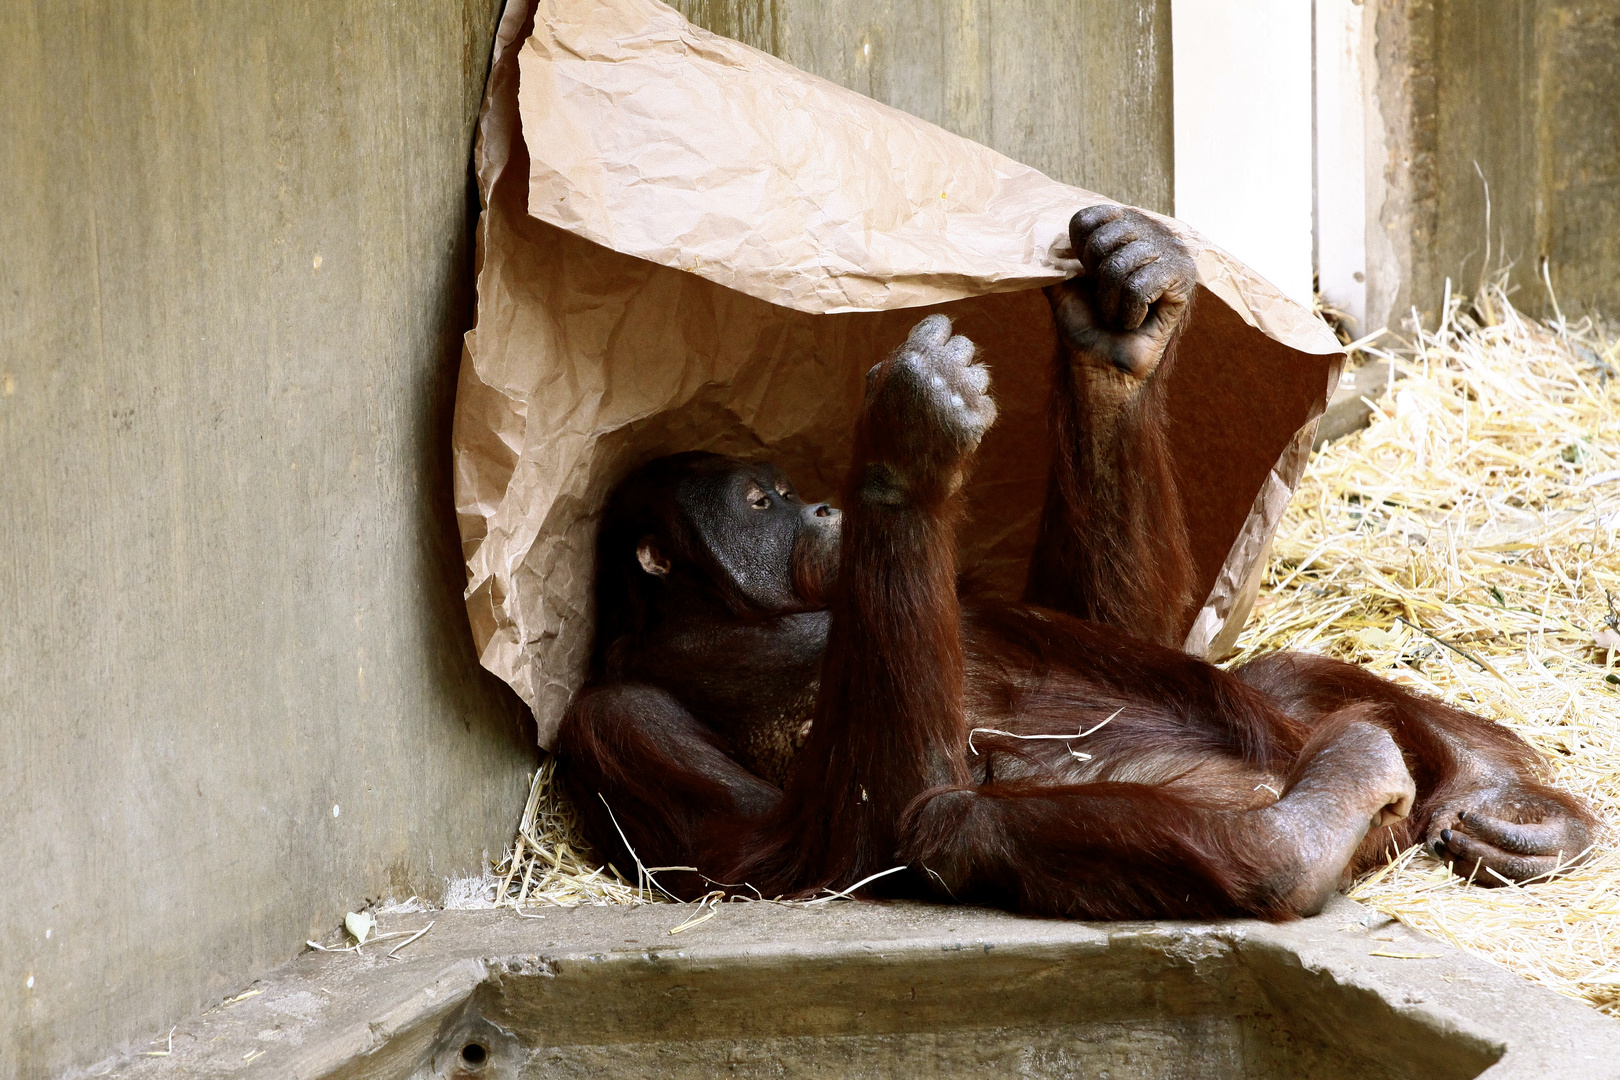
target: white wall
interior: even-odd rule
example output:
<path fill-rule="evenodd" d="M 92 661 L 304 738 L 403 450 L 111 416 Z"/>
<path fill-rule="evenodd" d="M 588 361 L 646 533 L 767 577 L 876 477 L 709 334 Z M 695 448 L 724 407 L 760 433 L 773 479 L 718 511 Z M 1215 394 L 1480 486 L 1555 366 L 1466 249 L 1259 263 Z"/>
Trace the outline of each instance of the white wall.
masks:
<path fill-rule="evenodd" d="M 1172 30 L 1175 167 L 1175 215 L 1247 263 L 1292 298 L 1309 305 L 1313 295 L 1312 3 L 1308 0 L 1172 0 Z"/>
<path fill-rule="evenodd" d="M 1366 61 L 1372 53 L 1365 47 L 1364 6 L 1359 0 L 1315 0 L 1316 44 L 1316 240 L 1319 289 L 1328 305 L 1352 317 L 1351 331 L 1358 336 L 1367 333 L 1366 231 L 1367 205 Z"/>

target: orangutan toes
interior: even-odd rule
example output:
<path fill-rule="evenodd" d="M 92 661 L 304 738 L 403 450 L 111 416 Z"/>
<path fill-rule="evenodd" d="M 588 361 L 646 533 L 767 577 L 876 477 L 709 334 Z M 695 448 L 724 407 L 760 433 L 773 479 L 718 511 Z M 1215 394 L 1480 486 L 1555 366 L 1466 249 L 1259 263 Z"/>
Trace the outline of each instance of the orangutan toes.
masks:
<path fill-rule="evenodd" d="M 952 334 L 950 318 L 936 313 L 920 321 L 893 355 L 868 372 L 867 398 L 862 421 L 862 435 L 876 464 L 870 489 L 878 495 L 931 488 L 954 489 L 962 460 L 972 453 L 997 416 L 995 403 L 988 393 L 990 378 L 988 368 L 974 361 L 977 349 L 967 337 Z"/>
<path fill-rule="evenodd" d="M 889 391 L 886 402 L 897 409 L 893 419 L 900 423 L 934 427 L 965 454 L 975 448 L 996 417 L 996 407 L 988 392 L 990 376 L 987 366 L 973 362 L 977 349 L 966 336 L 951 334 L 951 320 L 943 314 L 933 314 L 919 322 L 892 358 L 869 371 L 869 411 L 878 406 L 880 381 Z"/>
<path fill-rule="evenodd" d="M 1541 877 L 1583 862 L 1595 835 L 1589 815 L 1569 805 L 1569 800 L 1558 793 L 1512 781 L 1504 785 L 1470 793 L 1469 808 L 1437 812 L 1431 820 L 1426 839 L 1427 849 L 1450 865 L 1453 872 L 1480 885 L 1492 887 Z"/>

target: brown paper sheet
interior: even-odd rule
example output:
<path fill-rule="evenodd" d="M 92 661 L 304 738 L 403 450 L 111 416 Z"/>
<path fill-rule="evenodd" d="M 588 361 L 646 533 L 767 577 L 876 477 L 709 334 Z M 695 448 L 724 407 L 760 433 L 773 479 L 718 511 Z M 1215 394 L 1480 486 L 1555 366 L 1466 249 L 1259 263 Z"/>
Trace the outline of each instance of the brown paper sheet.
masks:
<path fill-rule="evenodd" d="M 1002 415 L 981 448 L 961 543 L 963 564 L 1006 593 L 1019 590 L 1044 489 L 1047 391 L 1054 328 L 1040 288 L 1076 270 L 1065 249 L 1068 217 L 1105 197 L 1058 183 L 995 152 L 692 25 L 655 0 L 584 2 L 511 0 L 502 21 L 475 154 L 480 196 L 477 326 L 466 337 L 453 434 L 457 505 L 469 575 L 467 603 L 482 661 L 531 705 L 545 746 L 583 675 L 592 637 L 591 576 L 596 519 L 607 491 L 635 465 L 663 453 L 703 448 L 778 461 L 810 498 L 832 494 L 843 471 L 864 374 L 927 312 L 944 311 L 983 349 Z M 1302 466 L 1343 353 L 1325 325 L 1182 224 L 1163 218 L 1194 250 L 1201 292 L 1172 380 L 1173 440 L 1207 600 L 1186 646 L 1199 655 L 1223 651 L 1246 616 L 1265 549 Z"/>

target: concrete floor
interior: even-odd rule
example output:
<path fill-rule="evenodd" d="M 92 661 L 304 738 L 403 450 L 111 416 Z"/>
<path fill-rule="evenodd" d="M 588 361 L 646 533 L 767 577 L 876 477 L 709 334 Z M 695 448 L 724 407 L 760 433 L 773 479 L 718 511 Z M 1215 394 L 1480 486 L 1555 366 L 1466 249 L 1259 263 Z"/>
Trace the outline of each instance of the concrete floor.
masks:
<path fill-rule="evenodd" d="M 505 910 L 383 916 L 378 933 L 433 927 L 390 959 L 402 936 L 354 953 L 306 953 L 224 1003 L 159 1035 L 151 1049 L 169 1054 L 115 1059 L 92 1071 L 124 1080 L 259 1076 L 348 1078 L 662 1076 L 826 1076 L 1391 1077 L 1620 1078 L 1620 1023 L 1338 897 L 1320 917 L 1293 923 L 1084 923 L 1030 919 L 977 909 L 916 904 L 734 905 L 680 934 L 670 932 L 693 913 L 679 907 L 544 909 L 527 919 Z"/>

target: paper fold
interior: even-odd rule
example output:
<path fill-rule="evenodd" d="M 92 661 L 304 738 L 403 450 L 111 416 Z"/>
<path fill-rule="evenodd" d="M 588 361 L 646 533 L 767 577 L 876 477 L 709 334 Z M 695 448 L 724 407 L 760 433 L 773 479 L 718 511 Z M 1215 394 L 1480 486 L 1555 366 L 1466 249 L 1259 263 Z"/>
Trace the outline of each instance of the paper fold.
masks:
<path fill-rule="evenodd" d="M 961 557 L 1006 592 L 1019 589 L 1045 482 L 1045 399 L 1054 340 L 1048 307 L 1038 288 L 1073 273 L 1065 242 L 1068 217 L 1104 197 L 1056 182 L 993 151 L 692 25 L 653 0 L 577 3 L 513 0 L 502 20 L 474 163 L 485 208 L 478 230 L 478 319 L 465 347 L 454 434 L 456 498 L 469 574 L 467 604 L 483 662 L 530 703 L 547 746 L 589 656 L 594 523 L 607 490 L 632 467 L 657 454 L 699 447 L 777 460 L 810 496 L 831 494 L 845 465 L 862 376 L 928 311 L 943 310 L 983 349 L 1002 415 L 980 451 Z M 1192 247 L 1200 273 L 1200 297 L 1171 383 L 1172 435 L 1203 580 L 1210 594 L 1188 646 L 1203 653 L 1232 638 L 1252 596 L 1244 593 L 1302 467 L 1313 426 L 1343 354 L 1321 321 L 1180 223 L 1161 217 Z"/>

